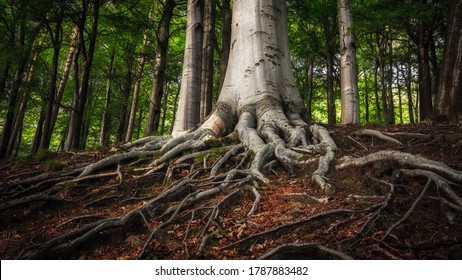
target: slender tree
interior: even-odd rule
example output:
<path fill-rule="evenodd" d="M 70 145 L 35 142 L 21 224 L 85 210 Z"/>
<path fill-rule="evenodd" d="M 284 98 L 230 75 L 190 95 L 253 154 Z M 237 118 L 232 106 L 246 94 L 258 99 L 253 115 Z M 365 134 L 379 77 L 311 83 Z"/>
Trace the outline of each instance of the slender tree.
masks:
<path fill-rule="evenodd" d="M 137 71 L 135 79 L 132 101 L 129 116 L 127 130 L 125 137 L 125 141 L 127 142 L 131 141 L 133 134 L 134 129 L 137 110 L 138 107 L 139 97 L 143 75 L 144 68 L 146 60 L 146 48 L 148 41 L 149 33 L 150 29 L 146 28 L 144 32 L 143 39 L 140 52 L 141 56 L 137 67 Z M 151 20 L 152 12 L 150 12 L 147 20 Z"/>
<path fill-rule="evenodd" d="M 71 116 L 69 124 L 67 137 L 64 146 L 64 150 L 79 149 L 80 147 L 81 134 L 85 107 L 89 90 L 90 81 L 90 77 L 98 32 L 98 26 L 100 6 L 100 0 L 93 0 L 91 4 L 93 8 L 92 13 L 93 20 L 88 39 L 89 42 L 88 51 L 85 47 L 85 42 L 82 38 L 85 33 L 85 25 L 87 14 L 87 10 L 90 4 L 87 0 L 82 0 L 82 13 L 79 23 L 79 33 L 81 37 L 80 44 L 82 50 L 84 50 L 84 66 L 81 83 L 74 99 L 73 109 L 71 112 Z"/>
<path fill-rule="evenodd" d="M 164 94 L 164 85 L 166 73 L 167 61 L 167 56 L 170 34 L 170 26 L 176 4 L 174 0 L 166 0 L 163 4 L 163 10 L 157 33 L 157 41 L 158 49 L 156 53 L 155 66 L 153 73 L 153 84 L 150 98 L 150 102 L 148 118 L 144 134 L 146 136 L 156 134 L 159 126 L 161 109 L 162 98 Z"/>
<path fill-rule="evenodd" d="M 100 144 L 103 146 L 109 146 L 110 142 L 111 115 L 110 110 L 111 99 L 112 91 L 112 84 L 114 68 L 113 66 L 115 57 L 115 53 L 113 49 L 110 53 L 109 65 L 108 68 L 106 84 L 105 105 L 104 104 L 102 123 L 100 135 Z"/>

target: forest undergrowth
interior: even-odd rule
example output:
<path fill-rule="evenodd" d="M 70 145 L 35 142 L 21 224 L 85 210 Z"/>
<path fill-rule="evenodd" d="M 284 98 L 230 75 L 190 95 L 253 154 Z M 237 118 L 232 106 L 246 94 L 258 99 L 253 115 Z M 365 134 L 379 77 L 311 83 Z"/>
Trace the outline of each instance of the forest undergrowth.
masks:
<path fill-rule="evenodd" d="M 210 149 L 190 150 L 167 158 L 166 162 L 158 162 L 164 153 L 154 150 L 138 154 L 127 145 L 118 146 L 115 152 L 106 149 L 61 153 L 40 153 L 35 157 L 0 162 L 0 252 L 3 259 L 276 259 L 461 259 L 462 252 L 462 127 L 457 125 L 420 123 L 415 125 L 326 127 L 337 147 L 328 172 L 322 176 L 333 190 L 322 190 L 313 178 L 319 162 L 298 159 L 307 163 L 291 174 L 275 160 L 264 167 L 263 178 L 235 170 L 247 170 L 253 155 L 231 139 L 214 141 Z M 103 162 L 108 158 L 117 159 L 112 163 L 89 170 L 88 166 Z"/>

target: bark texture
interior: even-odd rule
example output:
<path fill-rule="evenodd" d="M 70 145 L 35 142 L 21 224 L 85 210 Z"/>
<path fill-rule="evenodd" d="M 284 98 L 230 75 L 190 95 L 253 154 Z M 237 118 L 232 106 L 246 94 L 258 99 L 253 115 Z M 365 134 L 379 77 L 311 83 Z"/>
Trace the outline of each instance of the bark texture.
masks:
<path fill-rule="evenodd" d="M 460 27 L 462 24 L 462 2 L 454 0 L 451 3 L 451 11 L 447 29 L 447 35 L 445 45 L 443 60 L 441 68 L 438 94 L 435 106 L 438 114 L 444 115 L 453 121 L 457 120 L 462 115 L 462 30 Z"/>
<path fill-rule="evenodd" d="M 349 0 L 338 0 L 337 4 L 340 41 L 340 69 L 342 105 L 341 122 L 343 124 L 358 124 L 360 121 L 359 99 L 358 88 L 358 83 L 356 63 L 356 55 L 355 40 L 352 28 L 353 26 L 353 18 L 351 12 L 351 4 Z"/>
<path fill-rule="evenodd" d="M 200 120 L 201 79 L 202 67 L 202 50 L 203 28 L 203 0 L 188 0 L 188 14 L 184 60 L 179 103 L 173 130 L 172 134 L 178 134 L 192 128 L 198 124 Z"/>

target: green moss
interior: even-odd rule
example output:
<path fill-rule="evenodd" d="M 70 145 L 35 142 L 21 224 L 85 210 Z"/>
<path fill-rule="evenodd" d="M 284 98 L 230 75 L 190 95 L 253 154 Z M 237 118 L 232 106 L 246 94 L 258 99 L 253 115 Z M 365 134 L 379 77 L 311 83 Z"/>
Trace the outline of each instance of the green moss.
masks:
<path fill-rule="evenodd" d="M 59 171 L 63 169 L 64 165 L 61 161 L 52 159 L 48 159 L 50 160 L 46 160 L 44 163 L 45 170 L 52 172 L 57 171 Z"/>
<path fill-rule="evenodd" d="M 214 138 L 206 140 L 205 143 L 207 146 L 212 148 L 215 147 L 221 147 L 228 146 L 234 144 L 234 141 L 228 137 L 224 137 L 220 138 Z"/>
<path fill-rule="evenodd" d="M 35 160 L 39 161 L 43 161 L 51 159 L 54 154 L 54 153 L 50 151 L 47 149 L 41 149 L 39 150 L 38 150 L 34 157 Z"/>

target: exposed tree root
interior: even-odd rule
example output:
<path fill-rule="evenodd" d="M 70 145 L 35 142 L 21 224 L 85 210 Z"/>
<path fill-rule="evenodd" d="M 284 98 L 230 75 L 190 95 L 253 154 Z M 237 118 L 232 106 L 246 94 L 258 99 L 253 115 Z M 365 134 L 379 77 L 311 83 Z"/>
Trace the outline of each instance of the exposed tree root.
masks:
<path fill-rule="evenodd" d="M 352 258 L 346 254 L 326 247 L 317 243 L 306 243 L 304 244 L 285 244 L 277 247 L 264 254 L 260 259 L 267 260 L 284 260 L 293 259 L 297 260 L 306 259 L 324 259 L 322 260 L 330 259 L 347 260 L 351 260 Z"/>
<path fill-rule="evenodd" d="M 362 129 L 364 130 L 357 131 L 355 134 L 359 136 L 368 136 L 375 137 L 381 140 L 390 142 L 394 144 L 401 145 L 402 145 L 402 143 L 394 138 L 390 137 L 379 131 L 367 129 Z"/>
<path fill-rule="evenodd" d="M 403 255 L 384 246 L 384 240 L 395 234 L 403 223 L 413 219 L 412 215 L 424 201 L 439 201 L 443 208 L 458 214 L 462 214 L 462 200 L 461 195 L 462 173 L 442 163 L 399 151 L 381 151 L 358 158 L 345 158 L 335 161 L 337 145 L 324 127 L 313 125 L 306 130 L 303 125 L 285 126 L 284 121 L 267 122 L 258 129 L 255 117 L 251 112 L 242 112 L 234 133 L 219 139 L 212 130 L 200 127 L 196 130 L 177 137 L 148 137 L 120 147 L 124 150 L 94 163 L 68 170 L 37 175 L 35 172 L 28 174 L 35 177 L 11 176 L 9 185 L 3 188 L 9 192 L 3 195 L 0 213 L 39 201 L 77 202 L 86 213 L 59 222 L 55 225 L 62 232 L 25 248 L 17 258 L 53 258 L 71 256 L 79 248 L 103 235 L 112 235 L 122 229 L 134 228 L 144 236 L 130 246 L 138 246 L 137 258 L 150 258 L 160 252 L 165 240 L 182 225 L 186 229 L 178 234 L 185 258 L 207 255 L 210 249 L 230 252 L 247 248 L 302 231 L 308 235 L 322 228 L 326 236 L 354 225 L 345 241 L 373 242 L 377 252 L 389 258 L 403 258 Z M 336 164 L 333 172 L 363 168 L 378 162 L 393 162 L 385 178 L 368 177 L 376 189 L 372 194 L 350 194 L 347 203 L 354 203 L 355 207 L 326 208 L 300 217 L 295 211 L 293 222 L 245 233 L 245 227 L 260 227 L 259 222 L 250 221 L 259 218 L 260 207 L 267 191 L 273 187 L 267 175 L 268 170 L 282 171 L 278 165 L 293 174 L 313 172 L 306 177 L 311 178 L 310 185 L 318 186 L 317 195 L 331 195 L 336 188 L 335 181 L 328 180 L 330 167 Z M 271 251 L 258 253 L 262 259 L 313 258 L 349 259 L 348 254 L 328 248 L 323 239 L 311 240 L 275 242 Z M 398 219 L 382 225 L 386 212 L 393 207 L 401 194 L 402 184 L 411 179 L 418 183 L 420 194 L 414 197 Z M 330 197 L 314 198 L 301 190 L 278 195 L 288 204 L 322 207 L 330 204 Z M 236 210 L 244 221 L 231 242 L 216 245 L 228 229 L 226 217 L 235 215 Z M 93 213 L 93 210 L 115 202 L 121 204 L 124 210 L 111 215 Z M 145 193 L 136 186 L 142 184 L 151 186 L 152 177 L 165 186 Z M 423 139 L 421 135 L 390 134 L 389 137 L 405 137 Z M 370 149 L 358 142 L 363 152 Z M 94 184 L 103 184 L 98 189 L 92 190 Z M 129 198 L 119 191 L 129 191 Z M 428 183 L 422 187 L 422 178 Z M 377 231 L 378 225 L 386 228 Z M 196 240 L 196 245 L 190 244 L 191 240 Z"/>
<path fill-rule="evenodd" d="M 337 209 L 324 212 L 320 213 L 305 219 L 292 223 L 284 225 L 279 226 L 247 237 L 238 241 L 221 248 L 222 250 L 226 250 L 237 247 L 246 247 L 251 245 L 256 240 L 260 239 L 264 239 L 268 236 L 274 236 L 281 233 L 283 231 L 290 231 L 302 226 L 308 223 L 326 218 L 333 216 L 349 214 L 351 215 L 354 211 L 346 209 Z"/>

